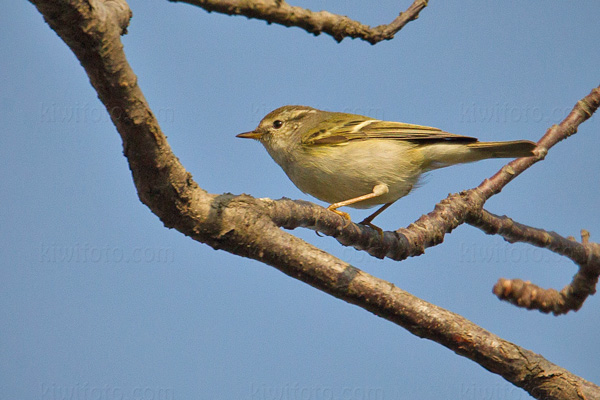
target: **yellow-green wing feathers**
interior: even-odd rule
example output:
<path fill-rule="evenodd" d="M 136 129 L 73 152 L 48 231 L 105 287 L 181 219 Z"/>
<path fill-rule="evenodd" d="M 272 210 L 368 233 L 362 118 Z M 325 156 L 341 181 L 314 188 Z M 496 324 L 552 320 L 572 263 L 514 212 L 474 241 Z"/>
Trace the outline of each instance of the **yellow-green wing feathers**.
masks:
<path fill-rule="evenodd" d="M 348 114 L 343 114 L 339 117 L 333 117 L 324 124 L 329 128 L 315 129 L 306 133 L 302 140 L 303 144 L 310 145 L 339 144 L 355 140 L 382 139 L 402 140 L 419 142 L 423 141 L 432 142 L 459 142 L 464 143 L 477 142 L 476 138 L 448 133 L 437 128 L 406 123 L 385 121 L 370 119 L 366 117 L 352 116 L 357 118 L 350 119 Z"/>

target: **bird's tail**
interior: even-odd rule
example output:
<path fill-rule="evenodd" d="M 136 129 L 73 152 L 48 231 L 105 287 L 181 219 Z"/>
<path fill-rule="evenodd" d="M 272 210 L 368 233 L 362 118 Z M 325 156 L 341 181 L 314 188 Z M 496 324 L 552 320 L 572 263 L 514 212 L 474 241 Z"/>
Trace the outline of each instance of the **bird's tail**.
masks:
<path fill-rule="evenodd" d="M 533 142 L 524 140 L 516 141 L 494 142 L 476 142 L 459 144 L 457 143 L 442 143 L 426 146 L 422 149 L 426 154 L 425 160 L 429 161 L 426 167 L 429 170 L 435 169 L 461 163 L 467 163 L 492 158 L 513 158 L 535 156 L 534 151 L 537 145 Z"/>
<path fill-rule="evenodd" d="M 522 140 L 517 141 L 495 142 L 477 142 L 468 144 L 467 146 L 475 157 L 474 161 L 482 159 L 493 158 L 513 158 L 534 156 L 533 152 L 536 147 L 536 144 L 530 141 Z"/>

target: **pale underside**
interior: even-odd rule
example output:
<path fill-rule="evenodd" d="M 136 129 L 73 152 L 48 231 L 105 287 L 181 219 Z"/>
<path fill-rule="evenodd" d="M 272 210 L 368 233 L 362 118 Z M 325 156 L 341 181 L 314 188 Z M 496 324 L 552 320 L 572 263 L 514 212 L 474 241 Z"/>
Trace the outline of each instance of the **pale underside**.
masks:
<path fill-rule="evenodd" d="M 301 157 L 284 169 L 287 175 L 300 190 L 328 203 L 335 203 L 370 193 L 377 184 L 386 184 L 389 190 L 388 194 L 350 205 L 355 208 L 369 208 L 379 204 L 392 202 L 408 194 L 417 184 L 424 159 L 421 151 L 413 143 L 391 140 L 369 140 L 365 141 L 354 141 L 336 145 L 322 146 L 306 146 L 301 150 L 310 153 L 310 157 Z M 410 157 L 399 157 L 399 153 L 408 151 L 414 154 Z M 364 157 L 369 153 L 372 157 Z M 412 158 L 413 162 L 405 161 Z"/>

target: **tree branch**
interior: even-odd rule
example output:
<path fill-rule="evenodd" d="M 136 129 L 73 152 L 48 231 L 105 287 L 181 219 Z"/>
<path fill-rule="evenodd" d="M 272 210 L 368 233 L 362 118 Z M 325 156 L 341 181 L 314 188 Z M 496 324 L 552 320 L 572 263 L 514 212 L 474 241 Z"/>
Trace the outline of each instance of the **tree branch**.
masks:
<path fill-rule="evenodd" d="M 274 202 L 255 199 L 249 196 L 213 195 L 199 188 L 172 152 L 137 84 L 137 80 L 125 58 L 119 38 L 131 14 L 124 0 L 62 0 L 32 0 L 45 19 L 77 56 L 120 133 L 139 197 L 166 225 L 210 246 L 264 262 L 327 293 L 368 310 L 401 326 L 418 336 L 433 340 L 470 359 L 527 391 L 535 397 L 551 399 L 600 398 L 600 387 L 572 374 L 530 351 L 499 338 L 462 317 L 417 298 L 390 283 L 372 276 L 279 229 L 269 216 Z"/>
<path fill-rule="evenodd" d="M 512 280 L 500 279 L 493 288 L 493 292 L 502 300 L 506 300 L 520 307 L 539 310 L 547 313 L 551 312 L 555 315 L 564 314 L 571 310 L 577 311 L 581 307 L 588 296 L 595 294 L 600 272 L 600 245 L 589 241 L 589 233 L 582 229 L 582 242 L 578 243 L 572 238 L 565 238 L 554 232 L 550 232 L 520 224 L 505 216 L 500 217 L 483 210 L 479 215 L 471 214 L 466 222 L 481 229 L 488 234 L 499 234 L 510 243 L 519 242 L 528 243 L 538 247 L 545 248 L 571 259 L 579 268 L 572 281 L 559 292 L 554 289 L 544 289 L 534 284 L 517 279 Z"/>
<path fill-rule="evenodd" d="M 200 7 L 209 12 L 213 11 L 229 15 L 243 15 L 249 18 L 261 19 L 270 24 L 275 23 L 288 27 L 295 26 L 305 30 L 317 36 L 323 33 L 331 35 L 337 42 L 341 42 L 345 37 L 358 38 L 374 44 L 384 40 L 391 40 L 397 32 L 403 28 L 407 23 L 418 18 L 419 13 L 427 6 L 427 0 L 416 0 L 405 12 L 401 12 L 389 25 L 380 25 L 373 28 L 344 16 L 338 15 L 325 11 L 314 12 L 300 7 L 291 6 L 283 0 L 168 0 L 174 2 L 183 2 Z"/>
<path fill-rule="evenodd" d="M 435 206 L 433 211 L 423 216 L 406 228 L 401 228 L 394 232 L 385 232 L 383 237 L 369 227 L 346 223 L 342 217 L 327 219 L 321 213 L 318 221 L 296 221 L 298 226 L 308 226 L 326 234 L 333 236 L 342 244 L 366 251 L 370 254 L 379 258 L 388 257 L 395 260 L 399 260 L 423 254 L 426 248 L 434 246 L 442 242 L 446 233 L 449 233 L 468 219 L 481 214 L 486 201 L 494 195 L 499 193 L 511 181 L 534 164 L 544 159 L 549 149 L 559 142 L 576 133 L 578 126 L 593 115 L 600 105 L 600 87 L 596 87 L 585 97 L 577 103 L 567 117 L 558 125 L 551 126 L 538 143 L 537 156 L 521 158 L 511 161 L 490 178 L 485 180 L 476 188 L 450 195 Z M 295 227 L 289 221 L 285 227 Z"/>

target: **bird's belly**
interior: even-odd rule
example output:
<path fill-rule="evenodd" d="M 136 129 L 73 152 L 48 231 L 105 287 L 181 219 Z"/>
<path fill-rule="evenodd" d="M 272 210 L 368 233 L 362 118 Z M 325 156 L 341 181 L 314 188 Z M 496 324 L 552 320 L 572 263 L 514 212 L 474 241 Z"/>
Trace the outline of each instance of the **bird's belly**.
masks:
<path fill-rule="evenodd" d="M 307 161 L 294 163 L 292 168 L 287 168 L 286 172 L 291 180 L 300 190 L 328 203 L 336 203 L 372 193 L 374 187 L 379 184 L 385 184 L 388 188 L 388 193 L 350 205 L 355 208 L 368 208 L 381 204 L 392 202 L 408 194 L 417 182 L 420 175 L 420 169 L 417 163 L 407 161 L 407 152 L 411 152 L 412 146 L 395 141 L 388 141 L 380 140 L 373 143 L 361 142 L 352 142 L 339 146 L 312 146 L 307 150 L 313 153 L 308 157 L 304 157 Z"/>

